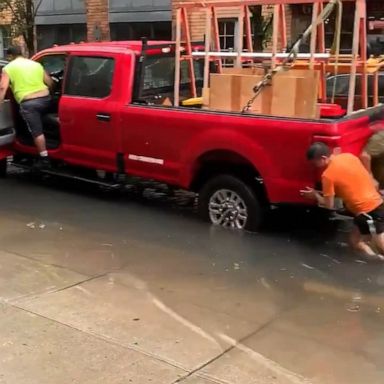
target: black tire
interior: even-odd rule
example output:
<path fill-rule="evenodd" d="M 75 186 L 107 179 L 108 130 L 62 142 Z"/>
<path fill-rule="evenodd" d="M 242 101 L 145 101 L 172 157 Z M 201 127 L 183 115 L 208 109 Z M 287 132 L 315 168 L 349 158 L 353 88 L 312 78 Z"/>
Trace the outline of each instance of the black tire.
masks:
<path fill-rule="evenodd" d="M 6 158 L 1 160 L 0 161 L 0 178 L 6 178 L 7 176 L 7 174 L 8 162 Z"/>
<path fill-rule="evenodd" d="M 211 200 L 219 190 L 227 190 L 236 193 L 242 200 L 246 208 L 248 217 L 245 225 L 242 229 L 250 231 L 257 231 L 261 226 L 265 217 L 265 207 L 262 206 L 255 190 L 251 186 L 251 185 L 238 178 L 228 174 L 222 174 L 224 175 L 219 175 L 212 178 L 205 183 L 199 192 L 198 207 L 199 216 L 206 221 L 219 225 L 211 219 L 209 207 Z"/>

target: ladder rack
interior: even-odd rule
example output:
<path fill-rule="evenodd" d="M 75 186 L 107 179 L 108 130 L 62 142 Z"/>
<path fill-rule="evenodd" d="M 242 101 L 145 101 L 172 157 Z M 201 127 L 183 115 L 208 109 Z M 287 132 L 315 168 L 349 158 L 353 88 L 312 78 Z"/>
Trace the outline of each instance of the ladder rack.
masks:
<path fill-rule="evenodd" d="M 326 103 L 326 70 L 328 61 L 349 60 L 341 55 L 334 57 L 326 51 L 324 22 L 317 24 L 318 18 L 322 14 L 325 4 L 329 2 L 324 0 L 206 0 L 202 1 L 176 1 L 176 44 L 175 57 L 176 61 L 175 70 L 174 106 L 179 106 L 180 102 L 179 92 L 180 88 L 180 64 L 182 60 L 188 60 L 191 79 L 191 96 L 196 98 L 196 93 L 194 69 L 194 59 L 204 58 L 204 88 L 208 89 L 210 64 L 213 60 L 217 65 L 218 72 L 222 73 L 222 58 L 233 59 L 235 67 L 242 67 L 244 61 L 251 64 L 268 59 L 272 70 L 279 65 L 288 55 L 285 51 L 287 47 L 287 33 L 286 10 L 287 5 L 304 4 L 312 4 L 312 31 L 310 41 L 310 53 L 296 55 L 302 61 L 299 65 L 312 69 L 319 69 L 321 73 L 320 99 Z M 361 89 L 362 107 L 368 108 L 367 43 L 367 31 L 366 0 L 339 0 L 343 3 L 350 2 L 355 3 L 355 13 L 353 31 L 352 53 L 349 57 L 350 67 L 350 81 L 347 114 L 353 113 L 354 109 L 356 78 L 357 72 L 361 73 L 362 83 Z M 262 6 L 265 5 L 273 5 L 273 24 L 271 52 L 253 52 L 253 40 L 251 22 L 250 6 Z M 218 10 L 229 7 L 238 9 L 239 28 L 235 45 L 236 50 L 232 52 L 222 52 L 220 45 L 218 18 Z M 205 15 L 205 43 L 204 52 L 194 52 L 191 38 L 189 16 L 190 10 L 198 10 Z M 186 57 L 183 59 L 182 48 L 186 51 Z M 332 66 L 336 72 L 339 65 L 336 64 Z"/>

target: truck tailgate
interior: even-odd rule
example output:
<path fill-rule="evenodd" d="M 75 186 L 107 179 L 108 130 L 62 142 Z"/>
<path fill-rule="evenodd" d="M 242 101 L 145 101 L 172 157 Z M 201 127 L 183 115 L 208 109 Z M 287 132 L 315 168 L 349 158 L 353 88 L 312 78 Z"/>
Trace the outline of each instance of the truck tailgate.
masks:
<path fill-rule="evenodd" d="M 384 129 L 384 105 L 380 105 L 380 106 L 357 112 L 334 122 L 334 124 L 326 132 L 315 135 L 314 141 L 320 141 L 324 142 L 333 148 L 338 147 L 343 152 L 349 152 L 356 155 L 360 155 L 368 140 L 375 132 Z"/>

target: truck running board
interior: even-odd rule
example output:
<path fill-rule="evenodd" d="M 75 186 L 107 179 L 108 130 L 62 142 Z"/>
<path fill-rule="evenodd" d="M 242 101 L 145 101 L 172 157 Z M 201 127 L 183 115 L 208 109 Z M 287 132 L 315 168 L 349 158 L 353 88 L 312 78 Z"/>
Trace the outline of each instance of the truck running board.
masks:
<path fill-rule="evenodd" d="M 35 170 L 33 166 L 17 163 L 11 163 L 16 167 L 22 169 L 42 175 L 47 175 L 56 177 L 65 178 L 77 181 L 84 182 L 112 189 L 119 189 L 125 184 L 114 182 L 116 181 L 111 182 L 103 181 L 99 179 L 89 177 L 79 176 L 72 172 L 67 172 L 59 170 L 52 169 L 48 170 Z"/>

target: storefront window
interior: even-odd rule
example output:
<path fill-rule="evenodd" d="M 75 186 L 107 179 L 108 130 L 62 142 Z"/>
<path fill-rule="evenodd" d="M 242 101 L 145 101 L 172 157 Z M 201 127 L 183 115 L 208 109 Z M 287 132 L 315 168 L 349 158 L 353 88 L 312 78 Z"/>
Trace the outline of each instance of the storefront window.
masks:
<path fill-rule="evenodd" d="M 78 43 L 86 40 L 87 32 L 87 28 L 85 24 L 61 24 L 57 25 L 41 25 L 37 26 L 37 36 L 38 50 L 45 49 L 51 47 L 55 44 L 62 45 L 72 43 L 70 42 Z"/>
<path fill-rule="evenodd" d="M 6 57 L 6 51 L 12 43 L 12 41 L 10 27 L 6 26 L 1 26 L 0 29 L 0 48 L 1 54 L 0 58 L 2 58 Z"/>
<path fill-rule="evenodd" d="M 137 40 L 143 37 L 154 40 L 171 40 L 172 36 L 172 27 L 171 22 L 142 22 L 140 23 L 111 23 L 110 27 L 111 29 L 111 36 L 112 40 L 124 41 L 125 40 Z"/>

